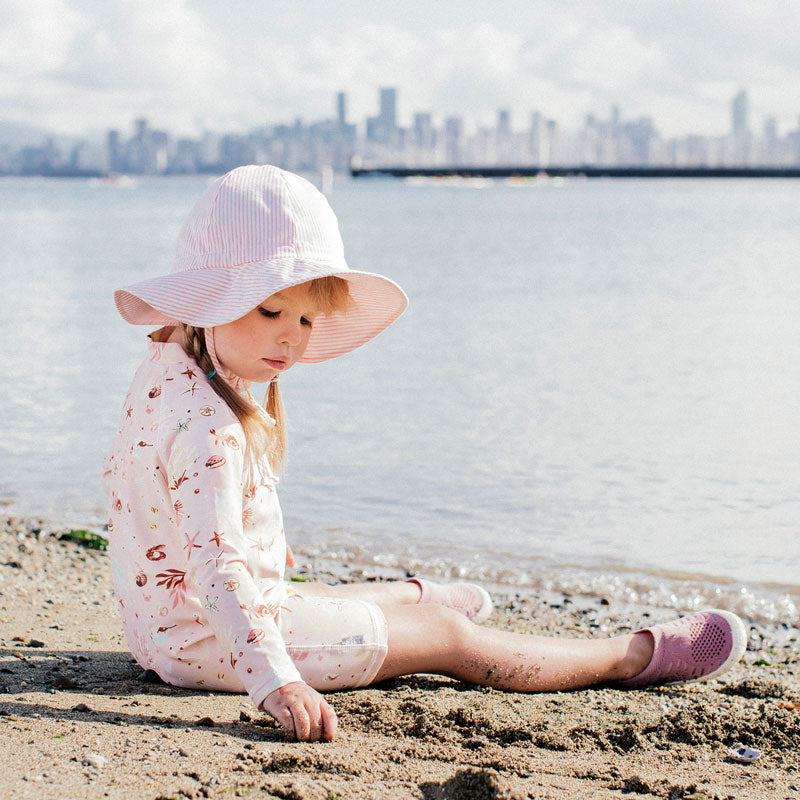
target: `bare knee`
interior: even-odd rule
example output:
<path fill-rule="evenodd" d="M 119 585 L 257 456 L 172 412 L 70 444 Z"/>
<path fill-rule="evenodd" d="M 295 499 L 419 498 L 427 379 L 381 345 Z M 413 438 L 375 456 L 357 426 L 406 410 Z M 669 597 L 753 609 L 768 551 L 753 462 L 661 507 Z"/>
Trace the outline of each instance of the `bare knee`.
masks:
<path fill-rule="evenodd" d="M 434 624 L 438 630 L 443 642 L 446 642 L 450 653 L 466 649 L 472 646 L 476 632 L 480 629 L 466 617 L 454 610 L 443 606 L 430 605 L 426 607 L 435 618 Z"/>
<path fill-rule="evenodd" d="M 475 631 L 480 628 L 452 609 L 431 604 L 401 605 L 384 608 L 388 631 L 388 652 L 377 680 L 420 672 L 428 672 L 451 675 L 453 666 L 466 658 L 475 650 Z"/>

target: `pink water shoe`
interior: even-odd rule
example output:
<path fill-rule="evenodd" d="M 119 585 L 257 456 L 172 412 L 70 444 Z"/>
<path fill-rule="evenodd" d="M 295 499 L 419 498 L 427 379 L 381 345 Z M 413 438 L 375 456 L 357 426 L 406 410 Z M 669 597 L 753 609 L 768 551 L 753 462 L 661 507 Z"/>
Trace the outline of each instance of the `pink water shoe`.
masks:
<path fill-rule="evenodd" d="M 633 689 L 672 683 L 710 679 L 720 674 L 740 660 L 746 648 L 747 634 L 741 619 L 731 612 L 715 609 L 711 609 L 686 616 L 675 621 L 661 624 L 637 632 L 649 632 L 654 640 L 654 653 L 648 666 L 639 674 L 628 680 L 617 682 L 616 686 Z"/>
<path fill-rule="evenodd" d="M 464 583 L 439 584 L 416 578 L 412 578 L 408 581 L 415 583 L 421 588 L 421 595 L 419 603 L 432 603 L 452 608 L 477 624 L 484 622 L 490 616 L 493 606 L 491 598 L 483 588 L 477 585 Z"/>

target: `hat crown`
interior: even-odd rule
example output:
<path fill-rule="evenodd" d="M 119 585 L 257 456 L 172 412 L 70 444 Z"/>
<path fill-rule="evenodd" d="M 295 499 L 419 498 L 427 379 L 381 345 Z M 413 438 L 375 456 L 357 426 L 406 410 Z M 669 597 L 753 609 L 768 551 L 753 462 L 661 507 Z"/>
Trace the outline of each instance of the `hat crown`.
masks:
<path fill-rule="evenodd" d="M 196 203 L 180 233 L 172 273 L 212 268 L 227 268 L 261 262 L 287 259 L 337 264 L 340 269 L 347 270 L 337 220 L 325 197 L 306 179 L 272 166 L 240 166 L 216 180 Z"/>

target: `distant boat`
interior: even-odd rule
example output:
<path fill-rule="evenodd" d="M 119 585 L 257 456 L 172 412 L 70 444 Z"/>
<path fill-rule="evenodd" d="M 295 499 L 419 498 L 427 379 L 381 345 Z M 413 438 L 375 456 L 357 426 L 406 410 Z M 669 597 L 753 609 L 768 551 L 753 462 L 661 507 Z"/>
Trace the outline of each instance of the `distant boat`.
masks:
<path fill-rule="evenodd" d="M 132 188 L 138 185 L 138 180 L 126 174 L 111 174 L 106 176 L 91 178 L 89 182 L 89 186 L 96 187 Z"/>

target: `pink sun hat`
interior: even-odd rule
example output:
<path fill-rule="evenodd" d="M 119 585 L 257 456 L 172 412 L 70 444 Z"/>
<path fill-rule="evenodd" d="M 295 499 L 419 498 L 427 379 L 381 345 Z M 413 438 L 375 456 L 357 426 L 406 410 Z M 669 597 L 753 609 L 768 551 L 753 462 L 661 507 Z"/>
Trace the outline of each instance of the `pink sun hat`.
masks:
<path fill-rule="evenodd" d="M 316 278 L 334 275 L 349 281 L 351 302 L 346 312 L 316 316 L 311 336 L 301 362 L 315 363 L 348 353 L 376 336 L 402 314 L 409 302 L 399 285 L 380 275 L 348 269 L 336 218 L 325 197 L 307 180 L 274 166 L 250 166 L 238 167 L 213 182 L 195 205 L 180 233 L 172 273 L 136 283 L 115 291 L 115 302 L 122 317 L 131 324 L 166 325 L 182 322 L 198 327 L 210 328 L 239 319 L 274 293 Z"/>

